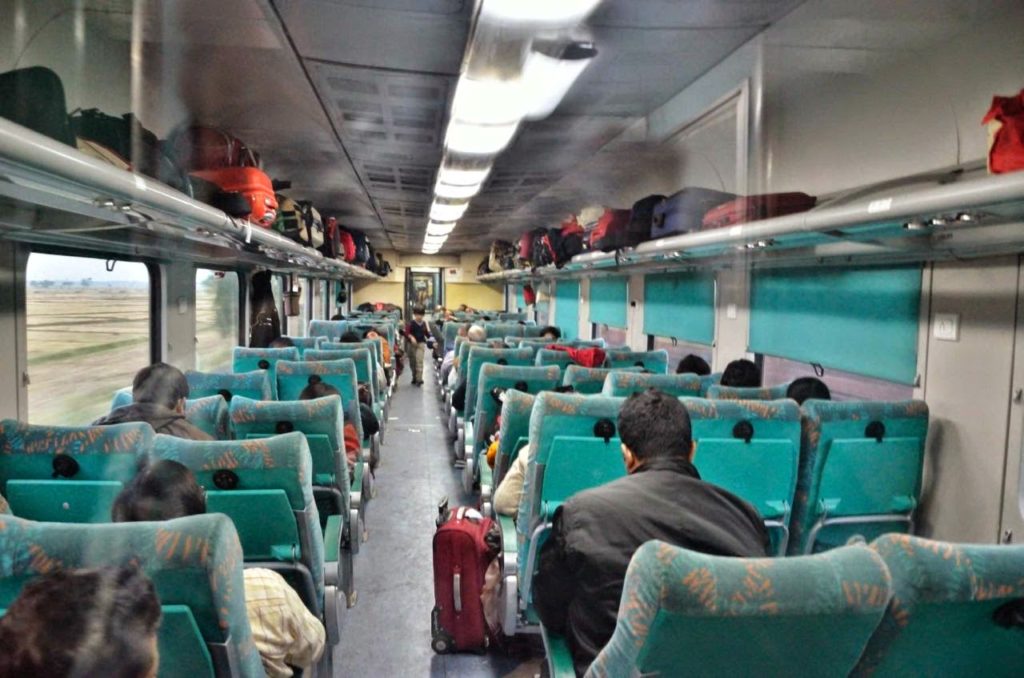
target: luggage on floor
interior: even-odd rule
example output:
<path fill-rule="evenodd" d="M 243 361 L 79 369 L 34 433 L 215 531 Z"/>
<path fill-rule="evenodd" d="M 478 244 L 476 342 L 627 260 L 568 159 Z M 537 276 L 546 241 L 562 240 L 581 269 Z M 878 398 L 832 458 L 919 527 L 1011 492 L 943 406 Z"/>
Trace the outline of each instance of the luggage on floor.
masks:
<path fill-rule="evenodd" d="M 651 239 L 655 239 L 678 235 L 700 230 L 705 214 L 714 207 L 736 198 L 734 194 L 702 188 L 686 188 L 668 197 L 655 207 L 651 231 Z"/>
<path fill-rule="evenodd" d="M 245 195 L 252 207 L 249 219 L 252 223 L 269 229 L 276 219 L 278 206 L 270 177 L 256 167 L 226 167 L 220 169 L 196 171 L 194 175 L 218 185 L 222 191 L 239 192 Z"/>
<path fill-rule="evenodd" d="M 645 197 L 635 202 L 631 210 L 630 219 L 627 231 L 627 246 L 635 246 L 650 239 L 652 235 L 652 227 L 655 208 L 666 200 L 666 196 L 655 194 Z"/>
<path fill-rule="evenodd" d="M 981 123 L 988 125 L 989 137 L 988 168 L 990 173 L 1003 173 L 1024 169 L 1024 89 L 1019 94 L 1011 97 L 994 97 L 991 107 Z"/>
<path fill-rule="evenodd" d="M 230 167 L 259 167 L 259 156 L 238 139 L 218 128 L 193 125 L 179 130 L 172 134 L 167 143 L 171 156 L 183 167 L 192 172 Z"/>
<path fill-rule="evenodd" d="M 487 538 L 494 522 L 474 509 L 462 507 L 449 511 L 446 499 L 439 506 L 438 527 L 433 539 L 433 562 L 435 602 L 431 618 L 432 647 L 436 653 L 467 651 L 481 651 L 489 645 L 489 636 L 484 616 L 481 594 L 483 590 L 486 571 L 491 560 L 497 555 L 500 545 Z"/>
<path fill-rule="evenodd" d="M 53 71 L 44 67 L 31 67 L 0 73 L 0 116 L 70 146 L 76 146 L 76 138 L 71 129 L 62 82 L 59 76 Z"/>
<path fill-rule="evenodd" d="M 490 245 L 488 267 L 492 271 L 510 270 L 515 268 L 515 257 L 516 253 L 515 248 L 512 243 L 504 240 L 496 240 Z"/>
<path fill-rule="evenodd" d="M 345 229 L 339 228 L 340 246 L 340 258 L 343 258 L 345 262 L 354 263 L 356 256 L 356 248 L 352 233 Z"/>
<path fill-rule="evenodd" d="M 736 198 L 710 209 L 705 215 L 702 221 L 702 229 L 720 228 L 762 219 L 807 211 L 816 205 L 816 198 L 800 192 L 789 192 L 787 193 L 766 194 Z"/>
<path fill-rule="evenodd" d="M 630 222 L 631 210 L 613 209 L 605 209 L 605 211 L 590 234 L 590 248 L 610 252 L 628 245 L 628 227 Z"/>

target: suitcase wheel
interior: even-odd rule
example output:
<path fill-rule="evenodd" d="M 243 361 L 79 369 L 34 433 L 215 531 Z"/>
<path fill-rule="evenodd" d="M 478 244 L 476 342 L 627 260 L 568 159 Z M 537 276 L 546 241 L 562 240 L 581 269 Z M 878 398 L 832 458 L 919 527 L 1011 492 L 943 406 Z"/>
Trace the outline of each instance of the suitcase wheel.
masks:
<path fill-rule="evenodd" d="M 440 611 L 438 607 L 434 607 L 431 616 L 431 625 L 432 639 L 431 646 L 434 651 L 439 654 L 445 654 L 453 651 L 453 640 L 451 636 L 442 629 L 439 623 L 439 615 Z"/>
<path fill-rule="evenodd" d="M 451 649 L 450 640 L 447 635 L 442 633 L 442 634 L 433 637 L 432 642 L 432 649 L 439 654 L 447 654 Z"/>

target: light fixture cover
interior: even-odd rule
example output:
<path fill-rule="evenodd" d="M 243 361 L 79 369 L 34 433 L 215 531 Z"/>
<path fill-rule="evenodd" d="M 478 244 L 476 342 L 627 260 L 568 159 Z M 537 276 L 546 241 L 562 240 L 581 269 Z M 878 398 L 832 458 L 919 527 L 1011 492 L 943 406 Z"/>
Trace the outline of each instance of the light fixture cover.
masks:
<path fill-rule="evenodd" d="M 479 185 L 483 184 L 491 170 L 490 166 L 483 169 L 460 169 L 451 167 L 446 164 L 442 164 L 438 174 L 437 182 L 449 185 L 456 186 Z"/>
<path fill-rule="evenodd" d="M 600 2 L 600 0 L 484 0 L 480 16 L 482 21 L 504 24 L 548 26 L 569 26 L 578 24 L 586 18 Z"/>
<path fill-rule="evenodd" d="M 440 237 L 447 237 L 455 228 L 458 222 L 443 223 L 433 222 L 429 222 L 426 231 L 427 236 Z"/>
<path fill-rule="evenodd" d="M 449 199 L 466 199 L 471 198 L 478 194 L 482 187 L 480 184 L 472 185 L 451 185 L 439 182 L 435 185 L 435 196 L 440 198 Z"/>
<path fill-rule="evenodd" d="M 468 207 L 468 202 L 452 204 L 434 202 L 431 207 L 430 214 L 430 220 L 437 222 L 448 222 L 457 221 L 466 211 Z"/>
<path fill-rule="evenodd" d="M 455 119 L 449 122 L 445 138 L 445 146 L 448 150 L 469 155 L 495 155 L 508 146 L 517 131 L 518 122 L 509 124 L 491 125 L 474 124 Z"/>
<path fill-rule="evenodd" d="M 517 123 L 524 115 L 524 102 L 521 92 L 521 82 L 517 80 L 484 80 L 472 78 L 462 75 L 458 81 L 451 111 L 451 118 L 475 124 L 498 125 Z"/>
<path fill-rule="evenodd" d="M 522 78 L 522 92 L 527 103 L 524 115 L 526 119 L 536 120 L 548 117 L 558 106 L 582 72 L 591 62 L 597 52 L 590 43 L 573 43 L 559 56 L 553 56 L 537 51 L 531 51 L 524 64 Z"/>

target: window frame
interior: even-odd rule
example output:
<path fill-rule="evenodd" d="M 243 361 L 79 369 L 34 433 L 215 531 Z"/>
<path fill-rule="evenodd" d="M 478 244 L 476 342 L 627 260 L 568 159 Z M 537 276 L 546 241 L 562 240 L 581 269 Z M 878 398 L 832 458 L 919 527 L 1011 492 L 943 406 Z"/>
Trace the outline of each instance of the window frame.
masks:
<path fill-rule="evenodd" d="M 238 311 L 236 319 L 236 346 L 244 347 L 248 346 L 248 324 L 247 320 L 249 311 L 248 304 L 248 288 L 250 271 L 235 269 L 228 266 L 210 266 L 193 263 L 193 278 L 199 270 L 236 274 L 238 286 Z M 197 312 L 193 307 L 194 325 L 198 334 Z"/>

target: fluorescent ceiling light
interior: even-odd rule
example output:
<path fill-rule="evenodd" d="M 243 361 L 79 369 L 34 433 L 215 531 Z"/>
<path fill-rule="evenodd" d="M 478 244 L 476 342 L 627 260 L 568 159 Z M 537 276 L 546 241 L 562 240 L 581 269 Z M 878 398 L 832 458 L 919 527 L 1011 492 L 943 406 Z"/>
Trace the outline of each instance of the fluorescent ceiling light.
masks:
<path fill-rule="evenodd" d="M 434 255 L 438 253 L 440 249 L 441 248 L 435 248 L 437 249 L 424 247 L 422 250 L 422 253 L 428 255 Z"/>
<path fill-rule="evenodd" d="M 451 199 L 467 199 L 476 195 L 482 188 L 481 184 L 469 185 L 451 185 L 439 182 L 435 185 L 435 195 L 440 198 Z"/>
<path fill-rule="evenodd" d="M 495 125 L 516 123 L 524 116 L 524 102 L 521 92 L 521 84 L 519 80 L 482 80 L 461 76 L 458 81 L 452 105 L 451 117 L 461 121 L 479 124 Z"/>
<path fill-rule="evenodd" d="M 445 138 L 445 145 L 448 150 L 460 153 L 479 155 L 493 155 L 498 153 L 508 146 L 518 129 L 518 122 L 509 124 L 495 125 L 485 125 L 473 124 L 454 119 L 449 124 Z"/>
<path fill-rule="evenodd" d="M 481 185 L 485 181 L 491 169 L 490 167 L 483 169 L 456 169 L 442 165 L 439 171 L 437 182 L 453 186 Z"/>
<path fill-rule="evenodd" d="M 531 51 L 523 67 L 522 86 L 524 99 L 529 102 L 524 114 L 525 118 L 535 120 L 547 117 L 554 111 L 583 71 L 590 64 L 597 52 L 591 43 L 573 43 L 567 47 L 561 55 L 556 57 L 536 51 Z"/>
<path fill-rule="evenodd" d="M 436 237 L 447 237 L 455 228 L 458 222 L 445 223 L 429 222 L 426 231 L 427 236 Z"/>
<path fill-rule="evenodd" d="M 468 207 L 468 202 L 454 204 L 450 204 L 434 202 L 431 207 L 430 214 L 430 219 L 436 222 L 448 222 L 457 221 L 464 214 Z"/>
<path fill-rule="evenodd" d="M 440 236 L 427 234 L 424 238 L 424 244 L 430 245 L 431 244 L 439 245 L 443 244 L 446 240 L 448 236 Z"/>
<path fill-rule="evenodd" d="M 481 18 L 499 23 L 547 25 L 576 25 L 588 16 L 600 2 L 600 0 L 484 0 L 481 12 Z"/>

